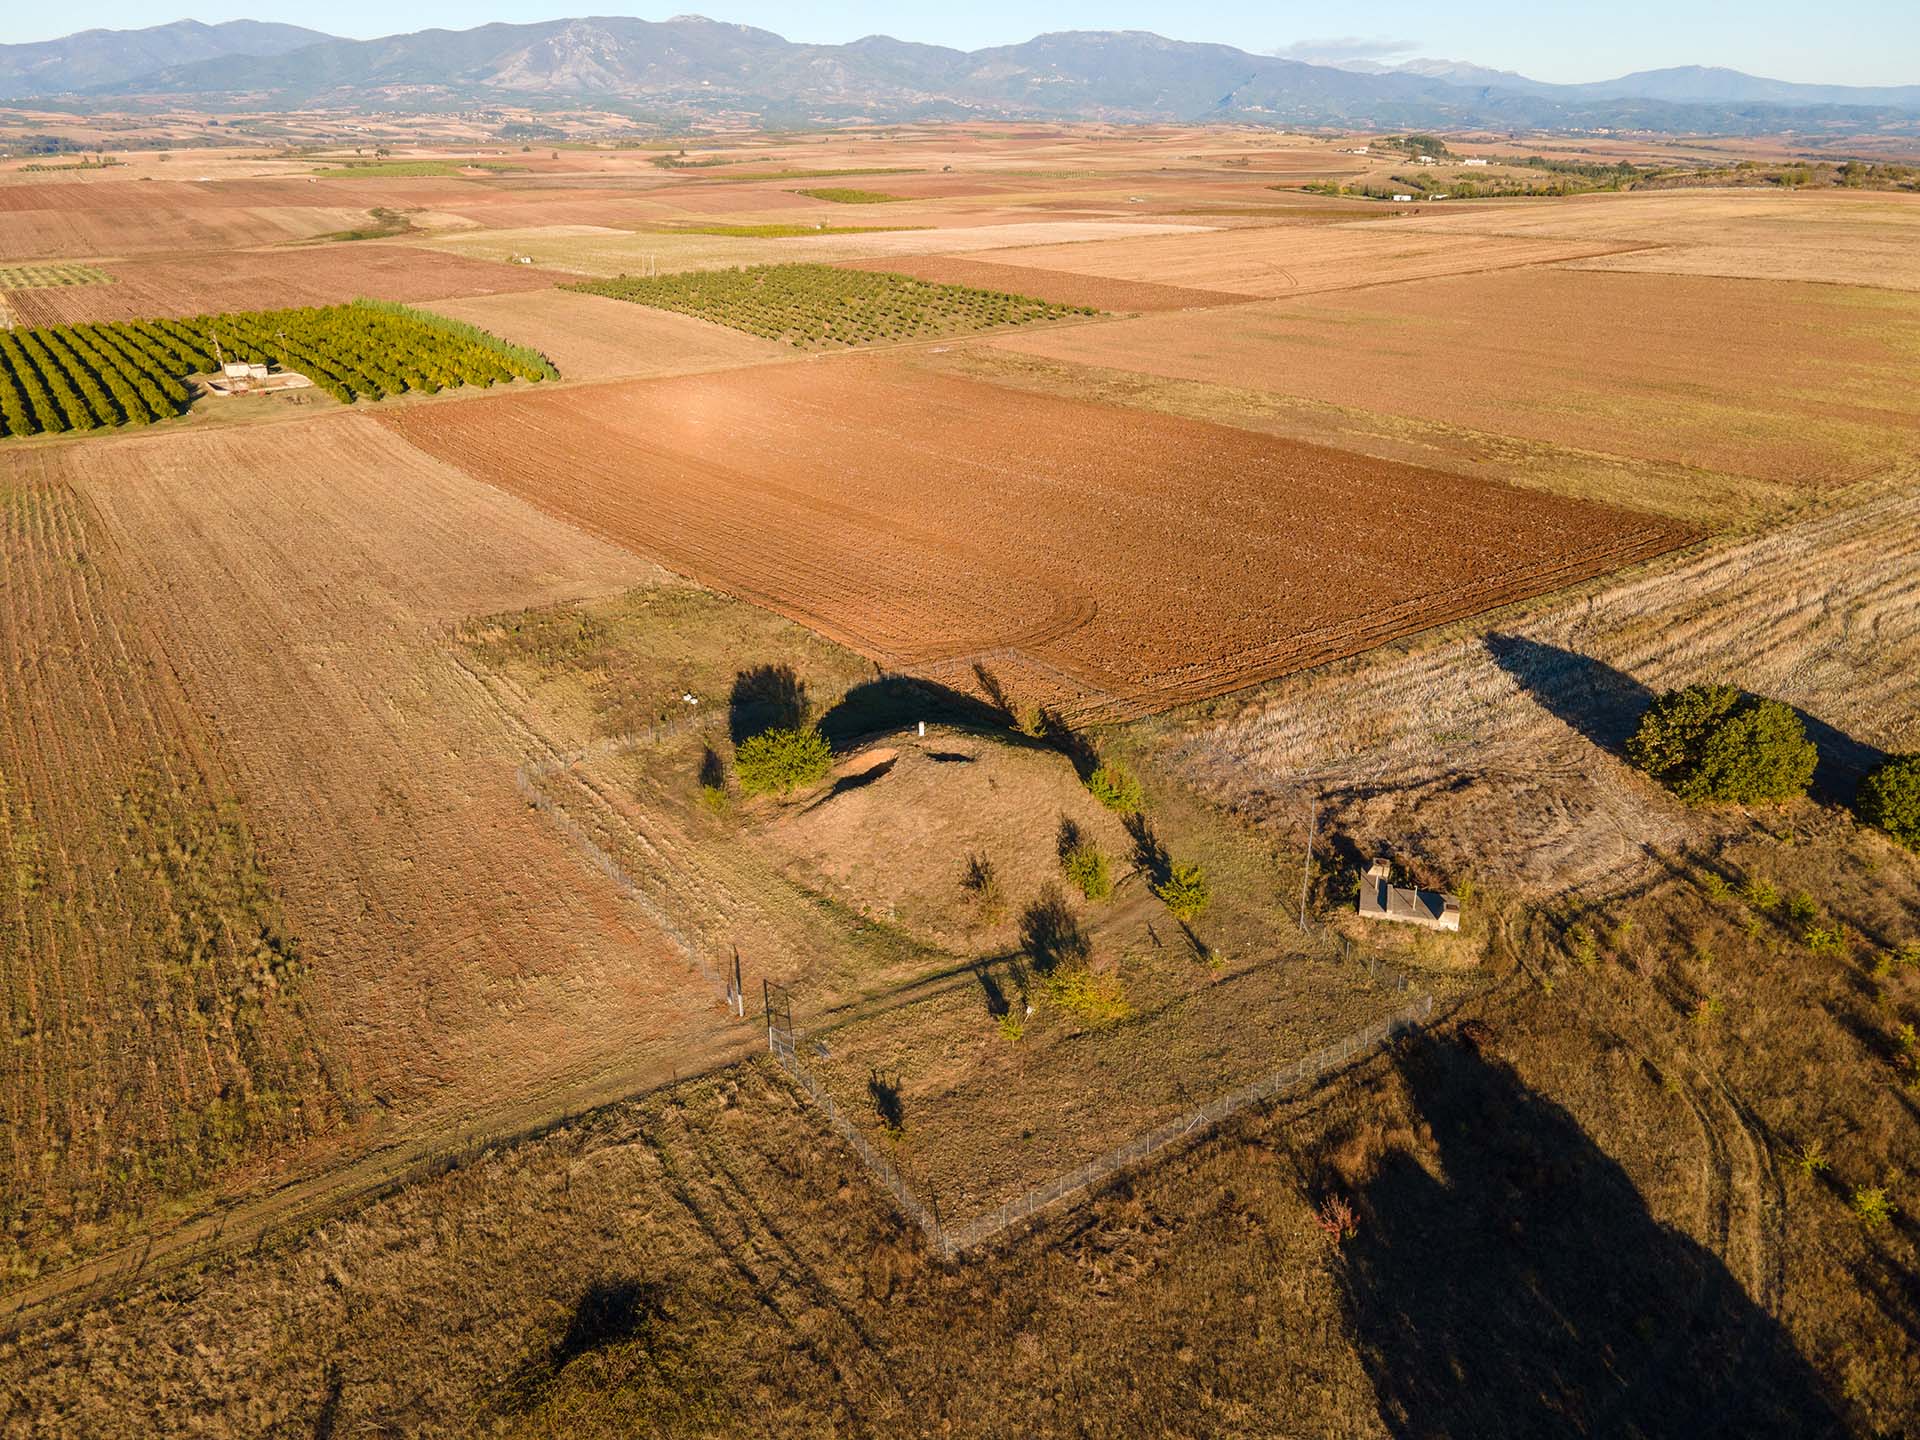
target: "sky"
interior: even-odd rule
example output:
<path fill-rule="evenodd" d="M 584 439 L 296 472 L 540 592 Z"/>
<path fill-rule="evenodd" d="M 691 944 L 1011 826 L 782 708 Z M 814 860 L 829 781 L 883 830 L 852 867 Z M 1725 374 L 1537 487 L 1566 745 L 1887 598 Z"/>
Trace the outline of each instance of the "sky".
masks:
<path fill-rule="evenodd" d="M 629 9 L 579 0 L 419 0 L 397 7 L 388 0 L 339 0 L 311 11 L 267 10 L 241 0 L 200 0 L 190 17 L 209 22 L 237 18 L 288 20 L 356 39 L 430 27 L 465 28 L 490 21 L 525 22 L 598 12 L 662 19 L 687 10 L 775 31 L 793 40 L 835 44 L 873 33 L 967 49 L 1020 42 L 1046 30 L 1144 28 L 1180 40 L 1208 41 L 1304 59 L 1359 58 L 1387 61 L 1419 57 L 1466 60 L 1557 82 L 1606 79 L 1631 71 L 1685 64 L 1721 65 L 1779 79 L 1836 84 L 1920 84 L 1920 0 L 1620 0 L 1576 5 L 1537 0 L 1373 0 L 1365 7 L 1250 0 L 1198 4 L 984 0 L 934 5 L 868 0 L 814 0 L 800 5 L 749 0 L 683 0 L 675 8 Z M 136 28 L 158 22 L 154 0 L 80 0 L 54 8 L 9 4 L 0 15 L 0 44 L 46 39 L 84 28 Z"/>

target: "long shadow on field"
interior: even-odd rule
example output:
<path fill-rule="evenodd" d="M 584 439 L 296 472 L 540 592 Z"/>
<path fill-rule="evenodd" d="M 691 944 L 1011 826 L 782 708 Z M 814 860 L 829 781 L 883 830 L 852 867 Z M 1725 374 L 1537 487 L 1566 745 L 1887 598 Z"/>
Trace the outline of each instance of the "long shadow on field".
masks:
<path fill-rule="evenodd" d="M 1627 743 L 1656 694 L 1636 679 L 1606 662 L 1523 636 L 1490 633 L 1484 643 L 1495 662 L 1549 712 L 1601 748 L 1624 759 Z M 1804 710 L 1794 707 L 1819 755 L 1811 789 L 1814 799 L 1850 806 L 1861 778 L 1887 758 L 1883 750 L 1853 737 Z"/>
<path fill-rule="evenodd" d="M 736 744 L 770 730 L 796 728 L 805 723 L 809 708 L 806 686 L 792 666 L 785 664 L 760 664 L 737 673 L 731 692 L 729 708 L 730 739 Z"/>
<path fill-rule="evenodd" d="M 580 1357 L 640 1341 L 658 1349 L 663 1343 L 667 1293 L 662 1285 L 622 1277 L 596 1281 L 588 1286 L 576 1302 L 567 1328 L 545 1353 L 533 1355 L 512 1374 L 496 1398 L 500 1409 L 508 1413 L 525 1412 L 543 1400 L 567 1365 Z"/>
<path fill-rule="evenodd" d="M 1753 1302 L 1715 1254 L 1653 1218 L 1631 1180 L 1562 1108 L 1528 1089 L 1505 1065 L 1458 1041 L 1433 1040 L 1411 1047 L 1398 1061 L 1440 1153 L 1426 1166 L 1406 1151 L 1390 1152 L 1362 1198 L 1358 1234 L 1344 1246 L 1350 1316 L 1386 1427 L 1397 1436 L 1819 1436 L 1841 1433 L 1841 1421 L 1781 1326 Z"/>
<path fill-rule="evenodd" d="M 845 749 L 870 736 L 898 730 L 922 720 L 1000 732 L 1002 738 L 1012 743 L 1040 744 L 1017 731 L 1008 712 L 1000 705 L 929 680 L 908 676 L 886 676 L 856 685 L 821 717 L 817 726 L 836 751 Z"/>

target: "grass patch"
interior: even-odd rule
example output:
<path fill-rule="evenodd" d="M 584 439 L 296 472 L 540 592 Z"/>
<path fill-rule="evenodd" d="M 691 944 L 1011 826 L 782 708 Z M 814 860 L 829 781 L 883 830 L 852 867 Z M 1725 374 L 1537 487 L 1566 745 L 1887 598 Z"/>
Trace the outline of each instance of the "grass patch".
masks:
<path fill-rule="evenodd" d="M 371 224 L 365 227 L 326 234 L 296 243 L 308 245 L 332 242 L 345 242 L 386 239 L 419 231 L 405 213 L 383 207 L 375 207 L 370 212 Z"/>
<path fill-rule="evenodd" d="M 382 160 L 378 161 L 350 161 L 340 166 L 321 169 L 314 172 L 317 176 L 332 178 L 346 177 L 365 178 L 409 178 L 460 177 L 477 170 L 492 174 L 523 173 L 527 167 L 503 162 L 479 161 L 412 160 Z"/>
<path fill-rule="evenodd" d="M 90 265 L 60 262 L 53 263 L 0 265 L 0 290 L 51 288 L 114 283 L 114 277 L 99 268 Z"/>
<path fill-rule="evenodd" d="M 786 264 L 579 283 L 564 288 L 688 314 L 806 350 L 914 340 L 1051 321 L 1099 313 L 1087 307 L 1057 305 L 1030 297 L 927 282 L 899 274 L 848 270 L 820 264 Z"/>
<path fill-rule="evenodd" d="M 859 205 L 897 203 L 909 198 L 876 191 L 844 187 L 825 187 L 799 190 L 795 193 L 830 203 Z"/>

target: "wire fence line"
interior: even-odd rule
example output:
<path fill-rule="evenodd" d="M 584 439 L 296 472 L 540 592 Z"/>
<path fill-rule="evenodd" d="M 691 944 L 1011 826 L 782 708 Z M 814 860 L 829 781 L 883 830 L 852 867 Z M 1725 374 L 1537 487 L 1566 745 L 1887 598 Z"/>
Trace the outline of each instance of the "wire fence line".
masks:
<path fill-rule="evenodd" d="M 1433 994 L 1425 992 L 1385 1018 L 1199 1108 L 1176 1117 L 982 1215 L 949 1227 L 917 1196 L 896 1167 L 866 1139 L 800 1059 L 798 1040 L 788 1013 L 784 1027 L 769 1010 L 769 1049 L 776 1061 L 820 1105 L 833 1131 L 849 1144 L 942 1257 L 952 1258 L 1073 1195 L 1092 1189 L 1111 1176 L 1181 1142 L 1193 1139 L 1243 1110 L 1310 1083 L 1368 1053 L 1431 1017 Z M 1369 959 L 1369 970 L 1392 988 L 1405 992 L 1411 983 L 1389 965 Z"/>

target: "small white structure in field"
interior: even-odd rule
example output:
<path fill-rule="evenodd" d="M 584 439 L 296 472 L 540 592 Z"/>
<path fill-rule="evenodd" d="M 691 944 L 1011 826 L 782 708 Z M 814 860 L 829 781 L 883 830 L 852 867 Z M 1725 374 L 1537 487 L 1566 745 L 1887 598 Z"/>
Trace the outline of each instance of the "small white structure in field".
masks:
<path fill-rule="evenodd" d="M 1413 201 L 1414 195 L 1403 193 L 1392 194 L 1391 199 L 1396 202 L 1405 203 Z"/>
<path fill-rule="evenodd" d="M 227 396 L 306 388 L 311 387 L 311 380 L 299 373 L 283 371 L 275 373 L 266 365 L 234 361 L 222 363 L 220 375 L 208 379 L 207 388 L 213 394 Z"/>
<path fill-rule="evenodd" d="M 1357 912 L 1364 918 L 1412 924 L 1435 930 L 1458 931 L 1460 927 L 1460 902 L 1455 896 L 1391 884 L 1391 863 L 1383 857 L 1375 860 L 1362 876 Z"/>
<path fill-rule="evenodd" d="M 1464 158 L 1462 162 L 1465 166 L 1472 167 L 1484 167 L 1490 163 L 1486 158 L 1474 157 Z"/>

